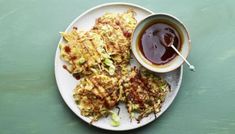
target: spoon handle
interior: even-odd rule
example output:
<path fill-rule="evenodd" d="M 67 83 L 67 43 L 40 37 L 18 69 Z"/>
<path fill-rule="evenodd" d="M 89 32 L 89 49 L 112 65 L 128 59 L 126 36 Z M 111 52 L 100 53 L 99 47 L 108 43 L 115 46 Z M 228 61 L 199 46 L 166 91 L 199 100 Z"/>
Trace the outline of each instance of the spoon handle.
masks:
<path fill-rule="evenodd" d="M 189 63 L 185 57 L 173 46 L 175 45 L 171 45 L 171 46 L 174 50 L 186 63 L 189 67 L 191 71 L 195 71 L 195 67 Z"/>

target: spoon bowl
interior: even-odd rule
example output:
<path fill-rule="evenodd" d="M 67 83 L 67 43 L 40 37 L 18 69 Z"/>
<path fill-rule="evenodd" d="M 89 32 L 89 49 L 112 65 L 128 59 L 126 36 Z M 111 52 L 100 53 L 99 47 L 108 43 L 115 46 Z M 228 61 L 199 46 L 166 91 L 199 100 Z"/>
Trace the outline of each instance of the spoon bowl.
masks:
<path fill-rule="evenodd" d="M 165 47 L 170 47 L 184 60 L 189 67 L 189 68 L 191 71 L 195 71 L 195 67 L 189 63 L 185 57 L 177 50 L 173 44 L 174 42 L 175 35 L 170 33 L 166 33 L 161 35 L 160 39 L 162 43 Z"/>

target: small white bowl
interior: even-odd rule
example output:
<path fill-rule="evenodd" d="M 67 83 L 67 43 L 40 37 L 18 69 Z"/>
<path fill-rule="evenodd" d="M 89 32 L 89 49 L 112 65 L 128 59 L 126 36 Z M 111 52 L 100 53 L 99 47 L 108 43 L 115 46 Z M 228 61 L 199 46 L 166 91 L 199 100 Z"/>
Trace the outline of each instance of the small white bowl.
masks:
<path fill-rule="evenodd" d="M 143 29 L 152 22 L 157 22 L 158 20 L 162 22 L 166 22 L 166 23 L 174 26 L 174 27 L 179 33 L 181 37 L 181 47 L 180 52 L 186 59 L 188 55 L 191 48 L 191 42 L 188 31 L 187 30 L 183 23 L 180 20 L 173 16 L 168 14 L 162 13 L 156 13 L 158 14 L 153 14 L 140 21 L 136 27 L 132 36 L 132 40 L 131 45 L 132 51 L 135 57 L 140 64 L 146 68 L 150 70 L 155 72 L 162 73 L 169 72 L 176 69 L 181 66 L 184 62 L 182 58 L 179 56 L 178 55 L 173 59 L 167 63 L 166 64 L 158 65 L 152 63 L 146 59 L 140 51 L 138 43 L 139 37 Z"/>

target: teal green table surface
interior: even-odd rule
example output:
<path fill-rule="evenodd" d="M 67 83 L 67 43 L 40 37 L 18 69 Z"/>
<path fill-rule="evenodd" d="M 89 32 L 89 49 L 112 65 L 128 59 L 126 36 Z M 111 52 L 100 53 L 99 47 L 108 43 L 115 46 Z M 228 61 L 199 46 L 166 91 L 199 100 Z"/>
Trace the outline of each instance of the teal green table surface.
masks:
<path fill-rule="evenodd" d="M 89 0 L 85 1 L 79 0 L 0 0 L 0 134 L 65 134 L 108 133 L 115 133 L 117 132 L 106 131 L 89 125 L 76 116 L 67 106 L 60 95 L 57 87 L 54 75 L 54 58 L 57 45 L 60 38 L 59 32 L 64 30 L 70 23 L 74 19 L 83 12 L 92 7 L 107 2 L 112 2 L 107 0 Z M 168 110 L 159 118 L 148 125 L 141 128 L 123 133 L 166 134 L 235 134 L 235 30 L 235 1 L 231 0 L 226 0 L 222 1 L 216 0 L 139 0 L 134 1 L 130 0 L 128 2 L 138 4 L 156 12 L 164 12 L 172 14 L 181 19 L 189 29 L 192 41 L 192 50 L 188 59 L 196 66 L 196 73 L 190 72 L 185 65 L 184 69 L 183 82 L 180 90 L 175 100 Z"/>

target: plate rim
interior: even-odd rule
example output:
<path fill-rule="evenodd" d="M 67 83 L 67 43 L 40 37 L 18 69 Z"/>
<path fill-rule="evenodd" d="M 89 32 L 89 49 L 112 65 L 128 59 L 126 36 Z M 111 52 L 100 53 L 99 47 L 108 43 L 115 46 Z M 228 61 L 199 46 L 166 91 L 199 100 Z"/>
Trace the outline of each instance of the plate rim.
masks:
<path fill-rule="evenodd" d="M 88 13 L 94 10 L 98 9 L 102 7 L 108 6 L 119 5 L 130 6 L 138 8 L 146 11 L 150 13 L 151 14 L 155 13 L 154 12 L 146 8 L 139 5 L 133 3 L 121 2 L 107 2 L 109 3 L 105 3 L 97 5 L 88 9 L 83 12 L 78 16 L 69 24 L 65 30 L 66 33 L 74 23 L 78 20 L 84 16 Z M 86 121 L 79 116 L 67 103 L 65 96 L 62 93 L 59 87 L 59 81 L 57 77 L 58 77 L 57 70 L 57 59 L 56 61 L 57 55 L 59 50 L 58 45 L 63 39 L 61 36 L 60 39 L 57 45 L 54 60 L 54 71 L 57 87 L 64 102 L 65 102 L 67 107 L 77 116 L 83 121 L 90 125 L 89 122 Z M 175 89 L 176 91 L 175 95 L 169 102 L 169 103 L 168 107 L 165 108 L 157 118 L 158 118 L 169 108 L 176 97 L 178 93 L 181 86 L 183 73 L 183 65 L 181 65 L 180 68 L 180 74 L 177 88 Z M 94 126 L 101 129 L 115 131 L 126 131 L 136 129 L 144 126 L 156 120 L 156 118 L 152 120 L 148 122 L 147 122 L 142 125 L 131 128 L 123 129 L 111 129 L 107 128 L 92 124 L 92 126 Z M 171 71 L 175 71 L 175 70 L 179 68 L 177 68 L 176 69 Z"/>

